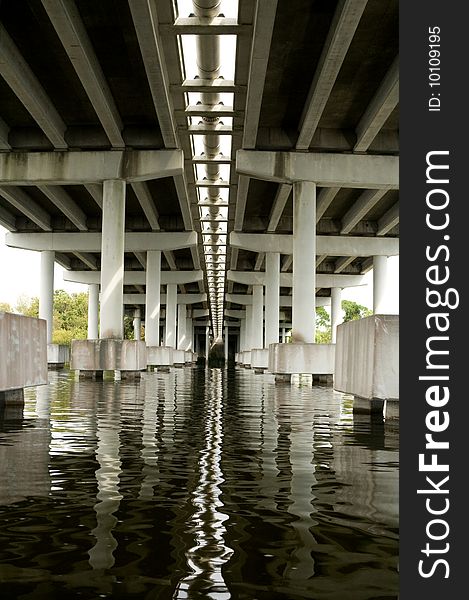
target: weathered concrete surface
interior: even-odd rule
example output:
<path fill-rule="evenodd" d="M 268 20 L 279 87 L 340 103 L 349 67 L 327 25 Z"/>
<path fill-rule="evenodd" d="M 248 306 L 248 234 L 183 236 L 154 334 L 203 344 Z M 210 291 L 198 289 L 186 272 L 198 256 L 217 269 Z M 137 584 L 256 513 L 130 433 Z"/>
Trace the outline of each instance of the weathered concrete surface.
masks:
<path fill-rule="evenodd" d="M 150 346 L 146 348 L 147 354 L 147 366 L 156 366 L 158 367 L 163 366 L 169 367 L 174 364 L 172 353 L 173 353 L 173 349 L 169 347 L 159 346 Z"/>
<path fill-rule="evenodd" d="M 334 373 L 335 351 L 335 344 L 290 343 L 288 344 L 270 344 L 269 349 L 269 362 L 268 369 L 271 373 L 278 374 L 298 374 L 331 375 Z"/>
<path fill-rule="evenodd" d="M 336 366 L 334 384 L 336 390 L 369 400 L 399 400 L 399 315 L 374 315 L 366 318 L 341 324 L 337 327 Z"/>
<path fill-rule="evenodd" d="M 241 354 L 241 364 L 247 367 L 250 367 L 251 365 L 251 351 L 243 351 Z"/>
<path fill-rule="evenodd" d="M 102 371 L 108 370 L 131 371 L 138 371 L 146 369 L 147 363 L 146 347 L 144 341 L 130 340 L 104 339 L 100 340 L 72 340 L 70 367 L 71 370 Z"/>
<path fill-rule="evenodd" d="M 268 368 L 269 350 L 267 349 L 252 349 L 251 352 L 251 367 L 256 370 L 264 370 Z"/>
<path fill-rule="evenodd" d="M 8 313 L 0 312 L 0 391 L 15 390 L 48 383 L 47 363 L 46 324 L 45 320 Z"/>
<path fill-rule="evenodd" d="M 47 361 L 49 365 L 54 365 L 56 364 L 63 365 L 70 362 L 70 348 L 68 345 L 58 344 L 47 344 Z"/>
<path fill-rule="evenodd" d="M 173 357 L 173 361 L 175 366 L 184 366 L 185 362 L 185 350 L 173 349 L 172 355 Z"/>

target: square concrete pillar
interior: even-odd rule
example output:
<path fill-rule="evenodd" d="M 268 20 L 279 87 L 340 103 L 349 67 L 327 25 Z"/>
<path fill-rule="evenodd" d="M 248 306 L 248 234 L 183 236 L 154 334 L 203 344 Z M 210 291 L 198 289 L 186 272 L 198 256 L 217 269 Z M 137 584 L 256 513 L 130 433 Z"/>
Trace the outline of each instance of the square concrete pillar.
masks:
<path fill-rule="evenodd" d="M 49 369 L 58 369 L 63 367 L 70 362 L 70 346 L 63 344 L 47 344 L 47 360 Z"/>
<path fill-rule="evenodd" d="M 398 413 L 397 405 L 399 398 L 399 315 L 373 315 L 366 318 L 341 324 L 337 329 L 336 360 L 336 371 L 334 381 L 334 388 L 339 391 L 355 395 L 354 412 L 382 412 L 385 403 L 389 405 L 388 418 L 395 418 Z"/>
<path fill-rule="evenodd" d="M 332 377 L 334 373 L 335 349 L 335 344 L 295 343 L 289 343 L 285 344 L 270 344 L 269 349 L 269 371 L 274 374 L 279 375 L 307 374 Z"/>
<path fill-rule="evenodd" d="M 268 349 L 252 349 L 251 352 L 251 367 L 255 373 L 262 373 L 268 369 L 268 365 L 269 351 Z"/>

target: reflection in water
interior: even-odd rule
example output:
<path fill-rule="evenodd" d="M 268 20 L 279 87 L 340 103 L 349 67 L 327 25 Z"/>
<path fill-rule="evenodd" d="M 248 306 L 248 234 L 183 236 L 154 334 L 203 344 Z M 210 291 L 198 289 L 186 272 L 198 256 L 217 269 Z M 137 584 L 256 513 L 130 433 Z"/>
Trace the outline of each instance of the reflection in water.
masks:
<path fill-rule="evenodd" d="M 187 525 L 195 540 L 195 544 L 186 553 L 188 566 L 192 571 L 179 584 L 174 598 L 181 599 L 201 597 L 217 600 L 227 600 L 231 597 L 223 578 L 221 568 L 228 561 L 233 551 L 225 545 L 224 536 L 226 532 L 224 522 L 229 518 L 221 510 L 224 503 L 220 500 L 222 484 L 224 480 L 221 468 L 222 442 L 222 385 L 221 372 L 213 369 L 207 388 L 206 411 L 204 428 L 205 446 L 200 452 L 198 464 L 199 474 L 197 486 L 191 496 L 191 501 L 194 511 Z"/>
<path fill-rule="evenodd" d="M 243 371 L 183 369 L 167 373 L 147 373 L 140 383 L 73 381 L 68 372 L 50 373 L 50 385 L 27 391 L 24 411 L 0 413 L 0 597 L 26 600 L 68 598 L 270 600 L 282 599 L 349 600 L 391 599 L 397 597 L 398 521 L 397 517 L 398 431 L 382 422 L 353 416 L 350 399 L 329 389 L 307 385 L 275 386 L 272 377 Z"/>

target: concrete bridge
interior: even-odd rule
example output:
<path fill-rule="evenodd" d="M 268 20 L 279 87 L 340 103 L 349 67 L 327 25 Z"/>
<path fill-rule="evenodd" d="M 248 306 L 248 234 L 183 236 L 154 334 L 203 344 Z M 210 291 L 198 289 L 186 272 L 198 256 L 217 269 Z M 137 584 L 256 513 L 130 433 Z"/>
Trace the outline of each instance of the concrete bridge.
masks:
<path fill-rule="evenodd" d="M 103 370 L 139 371 L 149 364 L 168 366 L 183 359 L 169 356 L 168 351 L 207 354 L 209 345 L 225 340 L 225 354 L 236 352 L 239 363 L 287 376 L 294 372 L 331 374 L 331 348 L 316 349 L 314 306 L 330 302 L 334 343 L 340 318 L 341 289 L 361 284 L 363 275 L 373 268 L 374 314 L 383 313 L 387 257 L 399 254 L 398 0 L 345 0 L 326 2 L 306 0 L 238 0 L 221 14 L 219 0 L 199 0 L 187 10 L 170 0 L 103 0 L 96 4 L 77 0 L 17 0 L 0 4 L 0 223 L 8 229 L 7 245 L 41 252 L 40 317 L 47 322 L 47 344 L 52 342 L 53 265 L 57 262 L 67 269 L 66 279 L 89 284 L 89 340 L 72 354 L 72 367 L 95 374 Z M 145 321 L 145 340 L 123 341 L 123 310 L 133 313 L 137 332 Z M 291 327 L 291 344 L 280 344 L 285 326 Z"/>

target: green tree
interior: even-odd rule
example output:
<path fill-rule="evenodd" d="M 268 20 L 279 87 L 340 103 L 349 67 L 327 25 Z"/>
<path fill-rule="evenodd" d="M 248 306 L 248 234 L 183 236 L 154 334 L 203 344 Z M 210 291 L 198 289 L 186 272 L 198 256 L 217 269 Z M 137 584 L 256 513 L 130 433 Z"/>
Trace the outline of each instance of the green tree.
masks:
<path fill-rule="evenodd" d="M 37 318 L 39 315 L 39 298 L 35 297 L 34 298 L 30 298 L 26 296 L 20 296 L 17 302 L 15 309 L 16 312 L 23 315 Z"/>
<path fill-rule="evenodd" d="M 5 302 L 0 302 L 0 312 L 7 312 L 11 313 L 13 310 L 10 304 Z"/>
<path fill-rule="evenodd" d="M 347 300 L 342 300 L 342 308 L 345 313 L 344 316 L 344 322 L 355 320 L 366 317 L 372 315 L 372 311 L 366 307 L 357 303 L 353 301 Z"/>

